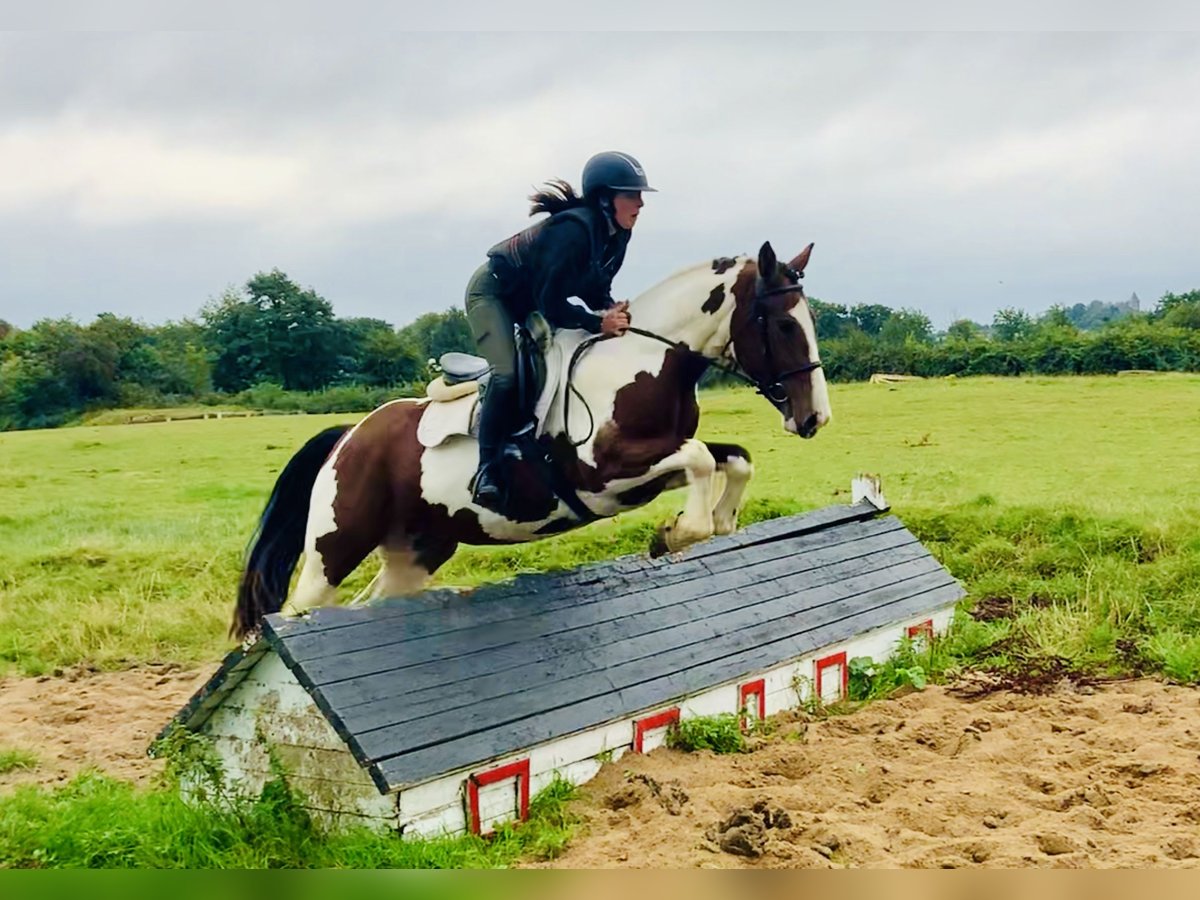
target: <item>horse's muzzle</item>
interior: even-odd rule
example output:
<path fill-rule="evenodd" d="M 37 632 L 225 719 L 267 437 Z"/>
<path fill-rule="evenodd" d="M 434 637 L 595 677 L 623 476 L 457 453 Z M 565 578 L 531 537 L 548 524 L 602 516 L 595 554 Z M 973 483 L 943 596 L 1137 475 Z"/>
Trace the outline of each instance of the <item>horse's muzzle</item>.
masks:
<path fill-rule="evenodd" d="M 815 436 L 821 425 L 821 421 L 817 413 L 812 413 L 801 422 L 797 423 L 794 417 L 789 417 L 785 419 L 785 430 L 797 435 L 805 439 L 810 439 Z"/>

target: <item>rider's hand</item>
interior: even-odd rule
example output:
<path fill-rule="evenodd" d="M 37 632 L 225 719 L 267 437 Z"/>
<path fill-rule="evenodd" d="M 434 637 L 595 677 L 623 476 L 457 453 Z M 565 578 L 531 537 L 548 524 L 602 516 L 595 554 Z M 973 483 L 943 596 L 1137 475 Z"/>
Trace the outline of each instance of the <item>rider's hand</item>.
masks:
<path fill-rule="evenodd" d="M 627 310 L 628 304 L 625 300 L 604 311 L 601 324 L 601 333 L 610 336 L 622 336 L 630 326 L 630 318 Z"/>

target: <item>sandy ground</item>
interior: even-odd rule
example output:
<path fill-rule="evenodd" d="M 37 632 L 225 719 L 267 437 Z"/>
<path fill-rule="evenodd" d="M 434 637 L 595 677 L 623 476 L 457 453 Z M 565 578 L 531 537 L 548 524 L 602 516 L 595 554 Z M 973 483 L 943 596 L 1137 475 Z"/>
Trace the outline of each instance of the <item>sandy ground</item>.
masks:
<path fill-rule="evenodd" d="M 159 764 L 145 757 L 147 745 L 210 675 L 209 670 L 180 671 L 176 666 L 164 665 L 114 673 L 65 673 L 64 677 L 11 678 L 0 681 L 0 750 L 21 749 L 34 753 L 38 760 L 37 768 L 0 774 L 0 791 L 24 783 L 54 784 L 65 780 L 91 766 L 123 779 L 146 783 L 158 770 Z"/>
<path fill-rule="evenodd" d="M 643 757 L 628 756 L 604 768 L 575 807 L 585 821 L 585 831 L 554 867 L 1025 867 L 1200 867 L 1200 691 L 1141 680 L 1093 688 L 1064 686 L 1043 697 L 1001 693 L 970 701 L 939 687 L 869 706 L 851 715 L 808 721 L 798 716 L 748 753 L 730 756 L 660 750 Z"/>
<path fill-rule="evenodd" d="M 780 719 L 773 735 L 753 741 L 752 752 L 728 756 L 660 750 L 607 765 L 574 805 L 584 827 L 555 867 L 938 867 L 1117 866 L 1200 867 L 1200 691 L 1143 679 L 1095 687 L 1062 685 L 1042 697 L 1000 691 L 972 700 L 941 686 L 872 705 L 849 715 L 810 719 L 798 714 Z M 147 782 L 158 769 L 145 755 L 145 746 L 209 673 L 151 666 L 130 672 L 0 681 L 0 749 L 22 747 L 38 755 L 37 769 L 0 775 L 0 792 L 20 783 L 54 784 L 89 766 L 132 781 Z"/>

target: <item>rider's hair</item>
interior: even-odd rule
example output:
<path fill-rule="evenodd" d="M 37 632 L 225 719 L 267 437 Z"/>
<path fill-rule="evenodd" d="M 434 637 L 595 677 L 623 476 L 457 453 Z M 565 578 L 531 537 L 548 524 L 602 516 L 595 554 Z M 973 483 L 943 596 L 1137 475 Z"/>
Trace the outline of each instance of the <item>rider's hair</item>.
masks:
<path fill-rule="evenodd" d="M 566 210 L 586 205 L 586 201 L 576 193 L 573 187 L 564 180 L 555 178 L 545 182 L 542 188 L 529 196 L 531 203 L 530 216 L 545 213 L 553 214 Z"/>

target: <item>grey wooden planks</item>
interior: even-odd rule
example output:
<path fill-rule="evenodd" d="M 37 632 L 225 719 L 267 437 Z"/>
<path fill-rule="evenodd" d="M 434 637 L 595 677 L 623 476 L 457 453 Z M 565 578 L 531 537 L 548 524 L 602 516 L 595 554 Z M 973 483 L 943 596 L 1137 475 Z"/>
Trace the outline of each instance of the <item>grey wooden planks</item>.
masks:
<path fill-rule="evenodd" d="M 265 640 L 248 655 L 233 654 L 176 719 L 195 729 L 269 646 L 276 650 L 382 790 L 390 790 L 667 703 L 687 694 L 778 665 L 861 633 L 956 601 L 962 589 L 895 516 L 881 516 L 867 503 L 763 522 L 666 559 L 626 558 L 556 573 L 523 576 L 465 593 L 445 589 L 371 606 L 322 609 L 298 621 L 271 615 L 264 624 Z"/>

